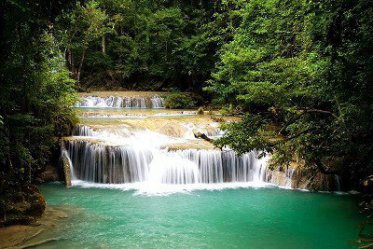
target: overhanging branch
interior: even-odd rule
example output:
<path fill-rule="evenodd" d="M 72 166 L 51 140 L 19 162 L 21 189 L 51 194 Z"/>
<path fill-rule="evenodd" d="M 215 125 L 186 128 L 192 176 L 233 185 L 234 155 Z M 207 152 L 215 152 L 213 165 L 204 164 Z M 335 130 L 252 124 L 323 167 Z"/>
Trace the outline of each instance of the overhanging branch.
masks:
<path fill-rule="evenodd" d="M 324 174 L 337 174 L 338 171 L 334 170 L 331 169 L 323 164 L 320 159 L 317 159 L 315 162 L 315 164 L 320 171 Z"/>

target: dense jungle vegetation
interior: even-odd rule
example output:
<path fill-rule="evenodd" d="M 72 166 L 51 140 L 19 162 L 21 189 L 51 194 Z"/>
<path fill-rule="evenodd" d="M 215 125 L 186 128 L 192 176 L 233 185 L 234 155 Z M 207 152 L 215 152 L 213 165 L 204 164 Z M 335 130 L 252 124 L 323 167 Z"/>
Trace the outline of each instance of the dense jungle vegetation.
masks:
<path fill-rule="evenodd" d="M 0 186 L 2 213 L 11 213 L 7 205 L 10 196 L 36 182 L 39 174 L 58 157 L 57 137 L 67 134 L 76 120 L 71 107 L 76 100 L 75 91 L 92 88 L 190 91 L 209 97 L 211 106 L 224 109 L 224 113 L 242 115 L 242 122 L 227 125 L 228 134 L 218 141 L 219 146 L 228 145 L 240 153 L 256 148 L 275 154 L 274 165 L 287 165 L 296 159 L 310 167 L 327 174 L 339 172 L 355 188 L 360 180 L 372 173 L 373 136 L 373 2 L 369 0 L 199 0 L 143 0 L 35 1 L 5 0 L 0 3 L 0 45 L 1 49 L 0 88 Z"/>

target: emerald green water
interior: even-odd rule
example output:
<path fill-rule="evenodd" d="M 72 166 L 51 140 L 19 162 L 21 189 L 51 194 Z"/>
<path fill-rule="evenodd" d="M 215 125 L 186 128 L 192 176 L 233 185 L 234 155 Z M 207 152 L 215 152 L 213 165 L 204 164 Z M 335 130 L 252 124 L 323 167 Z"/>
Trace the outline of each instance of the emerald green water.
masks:
<path fill-rule="evenodd" d="M 77 188 L 65 189 L 62 185 L 54 184 L 40 186 L 49 205 L 64 205 L 78 208 L 83 210 L 69 219 L 61 240 L 47 244 L 44 248 L 231 248 L 274 249 L 333 249 L 354 248 L 350 243 L 357 239 L 358 226 L 362 218 L 358 213 L 354 195 L 344 195 L 313 193 L 270 188 L 252 189 L 231 189 L 219 191 L 199 191 L 161 196 L 152 196 L 136 195 L 135 192 L 109 189 Z"/>

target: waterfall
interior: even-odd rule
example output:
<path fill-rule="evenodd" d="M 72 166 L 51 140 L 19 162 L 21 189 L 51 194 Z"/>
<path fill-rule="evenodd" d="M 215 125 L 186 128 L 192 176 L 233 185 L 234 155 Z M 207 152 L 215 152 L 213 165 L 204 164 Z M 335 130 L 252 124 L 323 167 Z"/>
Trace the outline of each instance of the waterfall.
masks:
<path fill-rule="evenodd" d="M 62 141 L 61 146 L 61 160 L 63 164 L 67 163 L 68 165 L 68 169 L 65 168 L 65 165 L 63 166 L 65 175 L 65 179 L 67 179 L 70 177 L 65 174 L 70 173 L 71 182 L 71 180 L 75 180 L 78 179 L 75 174 L 74 171 L 73 164 L 71 160 L 71 158 L 67 150 L 66 149 L 65 145 Z M 70 182 L 69 183 L 65 183 L 69 185 L 72 183 Z M 69 171 L 71 172 L 66 172 Z"/>
<path fill-rule="evenodd" d="M 75 107 L 93 107 L 126 108 L 138 108 L 142 109 L 149 108 L 164 108 L 164 98 L 158 96 L 146 97 L 116 97 L 112 96 L 106 97 L 88 96 L 84 96 L 75 105 Z"/>
<path fill-rule="evenodd" d="M 123 102 L 123 98 L 122 97 L 118 97 L 114 99 L 112 107 L 120 108 L 122 106 Z"/>
<path fill-rule="evenodd" d="M 259 152 L 253 151 L 240 155 L 231 150 L 218 150 L 206 142 L 195 138 L 195 133 L 202 133 L 212 139 L 222 136 L 225 132 L 220 129 L 220 123 L 213 120 L 207 115 L 193 117 L 197 112 L 184 110 L 173 113 L 155 111 L 147 112 L 136 110 L 134 117 L 147 121 L 134 121 L 129 111 L 98 110 L 82 109 L 80 116 L 93 119 L 82 121 L 86 123 L 73 128 L 72 137 L 65 140 L 61 156 L 69 158 L 70 170 L 74 180 L 75 184 L 89 184 L 98 185 L 105 184 L 118 185 L 128 188 L 133 185 L 138 190 L 146 188 L 146 192 L 167 188 L 176 189 L 185 188 L 189 189 L 234 186 L 252 186 L 275 185 L 291 188 L 293 169 L 271 169 L 267 167 L 268 157 L 258 158 Z M 153 108 L 164 108 L 164 98 L 159 96 L 137 97 L 130 96 L 110 96 L 106 97 L 90 96 L 82 97 L 75 107 L 130 108 L 138 109 Z M 181 129 L 180 135 L 174 135 L 164 131 L 169 128 L 168 120 L 174 130 Z M 178 150 L 171 150 L 167 148 L 186 148 Z M 176 116 L 184 116 L 181 118 L 173 118 Z"/>
<path fill-rule="evenodd" d="M 340 176 L 336 174 L 334 174 L 335 191 L 341 191 Z"/>
<path fill-rule="evenodd" d="M 256 157 L 257 153 L 254 151 L 238 156 L 235 152 L 231 151 L 201 150 L 184 150 L 175 152 L 183 157 L 195 163 L 198 167 L 200 174 L 199 183 L 211 183 L 234 182 L 256 182 L 264 180 L 261 172 L 264 171 L 266 166 L 258 163 L 259 162 Z"/>
<path fill-rule="evenodd" d="M 203 184 L 235 182 L 259 182 L 282 183 L 275 178 L 276 172 L 267 169 L 267 164 L 265 160 L 257 158 L 259 152 L 253 151 L 242 155 L 238 155 L 233 151 L 203 150 L 188 149 L 190 150 L 169 151 L 157 149 L 143 149 L 131 146 L 114 146 L 89 142 L 80 140 L 71 140 L 65 142 L 68 154 L 72 164 L 72 173 L 80 180 L 96 183 L 112 183 L 110 184 L 149 182 L 160 184 Z M 284 187 L 291 185 L 291 173 L 290 170 L 285 179 Z"/>
<path fill-rule="evenodd" d="M 148 179 L 151 183 L 160 184 L 158 183 L 167 184 L 191 184 L 200 182 L 199 171 L 198 166 L 194 163 L 186 159 L 175 153 L 155 152 L 154 157 L 150 165 L 149 179 Z"/>
<path fill-rule="evenodd" d="M 152 108 L 164 108 L 165 104 L 164 106 L 164 99 L 160 97 L 156 96 L 154 96 L 151 98 Z"/>
<path fill-rule="evenodd" d="M 75 136 L 94 136 L 95 133 L 94 132 L 90 127 L 83 125 L 78 125 L 80 126 L 76 126 L 73 128 L 72 135 Z"/>
<path fill-rule="evenodd" d="M 149 108 L 153 108 L 153 106 L 149 104 L 152 102 L 148 103 L 150 102 L 144 98 L 125 98 L 124 106 L 122 107 L 129 108 L 142 108 L 140 109 Z"/>
<path fill-rule="evenodd" d="M 77 176 L 77 179 L 90 182 L 103 183 L 120 183 L 143 182 L 147 177 L 149 164 L 152 159 L 152 154 L 148 151 L 136 150 L 132 148 L 117 146 L 108 146 L 100 144 L 91 143 L 86 141 L 67 141 L 67 150 L 73 166 L 72 172 Z"/>
<path fill-rule="evenodd" d="M 265 172 L 265 176 L 264 177 L 266 182 L 272 183 L 272 184 L 284 187 L 285 188 L 291 188 L 292 186 L 292 180 L 295 169 L 288 167 L 284 168 L 280 167 L 276 169 L 269 169 Z"/>

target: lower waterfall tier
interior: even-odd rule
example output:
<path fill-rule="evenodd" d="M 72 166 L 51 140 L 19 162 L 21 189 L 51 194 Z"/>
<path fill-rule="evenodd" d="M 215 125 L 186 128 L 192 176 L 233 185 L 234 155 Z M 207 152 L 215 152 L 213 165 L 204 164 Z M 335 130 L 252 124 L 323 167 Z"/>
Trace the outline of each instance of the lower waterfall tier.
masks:
<path fill-rule="evenodd" d="M 66 141 L 65 146 L 72 163 L 72 172 L 76 179 L 89 182 L 118 184 L 121 183 L 150 182 L 168 184 L 220 183 L 227 182 L 271 182 L 277 179 L 271 170 L 267 168 L 266 158 L 258 159 L 258 153 L 253 151 L 240 156 L 232 151 L 204 150 L 183 150 L 170 152 L 165 150 L 145 150 L 140 148 L 121 146 L 111 146 L 88 142 L 90 141 Z M 282 181 L 284 186 L 291 186 L 291 171 L 285 174 L 285 180 Z"/>

